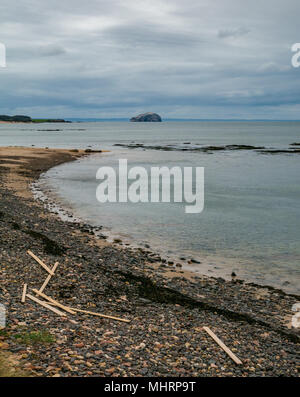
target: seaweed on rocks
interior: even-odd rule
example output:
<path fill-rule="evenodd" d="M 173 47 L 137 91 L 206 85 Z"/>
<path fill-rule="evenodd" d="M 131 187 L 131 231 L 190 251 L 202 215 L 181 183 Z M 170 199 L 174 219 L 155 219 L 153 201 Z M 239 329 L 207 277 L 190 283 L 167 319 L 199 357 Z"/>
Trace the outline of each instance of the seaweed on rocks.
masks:
<path fill-rule="evenodd" d="M 42 233 L 31 230 L 24 230 L 25 233 L 29 235 L 35 239 L 38 239 L 42 241 L 44 246 L 44 250 L 47 254 L 60 256 L 64 254 L 66 250 L 66 248 L 60 245 L 43 234 Z"/>
<path fill-rule="evenodd" d="M 118 273 L 128 282 L 137 284 L 137 288 L 139 296 L 144 299 L 161 304 L 179 305 L 193 309 L 199 308 L 198 309 L 216 313 L 234 321 L 243 321 L 249 324 L 254 324 L 261 325 L 274 330 L 294 342 L 299 342 L 299 336 L 293 332 L 288 330 L 280 329 L 274 327 L 269 322 L 256 318 L 250 314 L 230 310 L 204 301 L 196 300 L 189 296 L 183 294 L 175 289 L 164 286 L 160 286 L 147 277 L 134 275 L 133 273 L 119 271 Z"/>
<path fill-rule="evenodd" d="M 180 151 L 199 152 L 210 153 L 216 151 L 224 151 L 247 150 L 259 150 L 266 148 L 262 146 L 240 145 L 232 144 L 233 145 L 217 146 L 212 146 L 190 147 L 186 148 L 167 145 L 155 145 L 133 144 L 116 144 L 113 146 L 125 147 L 129 149 L 149 149 L 153 150 L 172 151 Z"/>
<path fill-rule="evenodd" d="M 300 154 L 300 149 L 265 149 L 267 150 L 262 150 L 258 151 L 259 153 L 266 154 Z"/>

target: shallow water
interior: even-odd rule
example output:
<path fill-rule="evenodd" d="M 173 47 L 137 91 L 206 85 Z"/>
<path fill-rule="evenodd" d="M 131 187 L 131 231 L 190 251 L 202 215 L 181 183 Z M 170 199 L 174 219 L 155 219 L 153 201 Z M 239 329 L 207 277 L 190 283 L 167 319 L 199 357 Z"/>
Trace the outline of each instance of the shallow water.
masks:
<path fill-rule="evenodd" d="M 59 147 L 88 147 L 112 149 L 112 153 L 97 155 L 52 169 L 44 176 L 44 181 L 65 205 L 71 207 L 76 215 L 94 225 L 104 225 L 111 235 L 121 235 L 124 241 L 134 241 L 142 245 L 146 243 L 164 254 L 177 260 L 181 257 L 198 259 L 201 263 L 185 266 L 201 273 L 229 277 L 233 269 L 241 278 L 263 284 L 268 284 L 296 293 L 300 291 L 300 156 L 295 154 L 282 154 L 274 155 L 260 154 L 254 151 L 218 151 L 211 154 L 175 151 L 133 150 L 112 146 L 117 143 L 138 143 L 156 145 L 171 145 L 178 148 L 202 145 L 220 145 L 241 144 L 279 148 L 288 148 L 291 143 L 300 141 L 300 122 L 188 122 L 172 122 L 159 124 L 101 123 L 84 123 L 64 125 L 21 126 L 29 131 L 22 131 L 20 126 L 9 126 L 5 131 L 0 126 L 0 144 L 29 145 Z M 205 167 L 205 208 L 201 214 L 187 215 L 184 211 L 184 203 L 135 204 L 129 203 L 99 204 L 95 196 L 98 182 L 95 177 L 98 167 L 109 165 L 116 168 L 120 158 L 127 158 L 129 165 L 141 165 L 147 168 L 154 166 L 192 166 Z M 47 128 L 64 130 L 59 132 L 35 131 Z"/>

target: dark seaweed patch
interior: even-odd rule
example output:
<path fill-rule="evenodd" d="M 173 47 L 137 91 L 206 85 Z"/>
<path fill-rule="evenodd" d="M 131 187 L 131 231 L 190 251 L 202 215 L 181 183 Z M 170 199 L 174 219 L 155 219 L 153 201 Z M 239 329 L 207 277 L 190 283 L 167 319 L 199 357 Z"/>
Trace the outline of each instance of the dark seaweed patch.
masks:
<path fill-rule="evenodd" d="M 15 222 L 11 222 L 12 228 L 15 230 L 20 230 L 21 228 L 19 224 Z"/>
<path fill-rule="evenodd" d="M 46 236 L 41 233 L 31 230 L 26 230 L 25 233 L 36 239 L 38 239 L 42 241 L 44 245 L 44 249 L 45 253 L 52 255 L 60 255 L 64 254 L 66 250 L 65 247 L 61 246 L 54 241 L 50 239 Z"/>
<path fill-rule="evenodd" d="M 194 309 L 196 308 L 221 315 L 231 320 L 238 321 L 243 321 L 249 324 L 256 324 L 261 325 L 270 329 L 273 329 L 280 334 L 283 335 L 293 342 L 299 342 L 299 336 L 291 332 L 281 329 L 276 328 L 267 322 L 253 317 L 245 313 L 236 312 L 229 309 L 224 308 L 205 302 L 196 300 L 168 287 L 163 287 L 156 284 L 153 281 L 146 277 L 138 276 L 128 273 L 117 271 L 116 273 L 120 274 L 125 280 L 135 285 L 138 291 L 138 295 L 143 299 L 147 299 L 153 302 L 163 304 L 170 304 L 174 305 L 176 304 Z"/>

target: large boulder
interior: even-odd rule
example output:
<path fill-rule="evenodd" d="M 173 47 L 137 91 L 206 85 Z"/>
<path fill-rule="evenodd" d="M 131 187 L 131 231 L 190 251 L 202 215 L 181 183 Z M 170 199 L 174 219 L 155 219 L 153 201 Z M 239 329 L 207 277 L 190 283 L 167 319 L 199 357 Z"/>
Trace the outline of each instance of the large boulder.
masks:
<path fill-rule="evenodd" d="M 135 117 L 133 117 L 129 120 L 132 122 L 162 122 L 162 120 L 160 116 L 158 114 L 149 112 L 147 113 L 141 114 Z"/>

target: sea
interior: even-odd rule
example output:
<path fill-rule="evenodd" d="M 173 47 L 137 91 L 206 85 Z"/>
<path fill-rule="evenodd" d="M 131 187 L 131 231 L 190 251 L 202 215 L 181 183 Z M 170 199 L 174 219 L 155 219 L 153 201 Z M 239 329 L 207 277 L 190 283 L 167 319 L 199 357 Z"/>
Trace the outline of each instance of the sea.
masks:
<path fill-rule="evenodd" d="M 40 185 L 44 192 L 57 202 L 60 207 L 72 212 L 79 219 L 94 226 L 101 226 L 109 241 L 118 238 L 134 247 L 149 247 L 167 259 L 182 264 L 183 268 L 198 274 L 230 279 L 232 271 L 245 281 L 275 287 L 294 294 L 300 294 L 300 154 L 284 152 L 295 147 L 290 145 L 300 142 L 300 121 L 171 121 L 159 123 L 132 123 L 125 121 L 84 122 L 37 124 L 0 124 L 0 146 L 17 146 L 104 150 L 101 154 L 97 153 L 74 162 L 54 167 L 40 177 Z M 119 159 L 127 159 L 128 167 L 141 166 L 149 170 L 153 167 L 204 167 L 204 210 L 197 214 L 187 214 L 184 209 L 186 203 L 98 203 L 95 193 L 100 182 L 95 178 L 99 167 L 112 167 L 118 172 Z M 227 145 L 247 145 L 280 151 L 275 153 L 266 153 L 261 150 L 229 149 Z M 208 146 L 226 147 L 222 150 L 197 150 Z"/>

